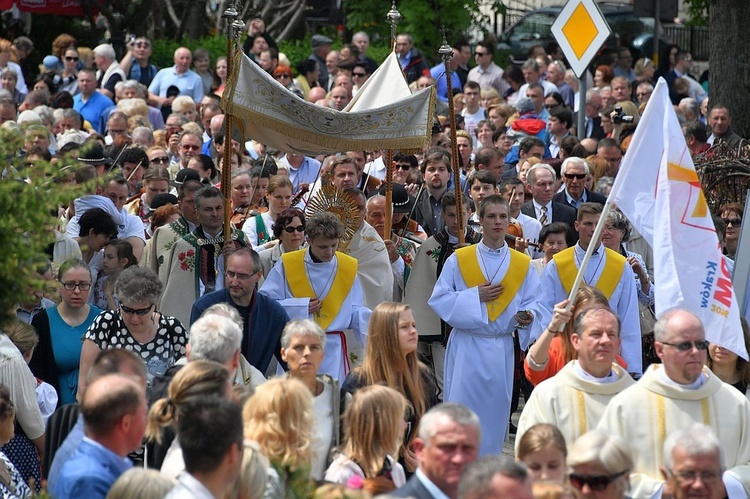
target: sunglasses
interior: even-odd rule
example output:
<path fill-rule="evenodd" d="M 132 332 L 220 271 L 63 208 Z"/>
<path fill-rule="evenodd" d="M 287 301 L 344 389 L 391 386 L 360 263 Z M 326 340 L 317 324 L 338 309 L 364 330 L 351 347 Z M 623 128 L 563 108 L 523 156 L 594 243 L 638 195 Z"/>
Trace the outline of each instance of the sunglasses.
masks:
<path fill-rule="evenodd" d="M 146 308 L 138 309 L 134 309 L 126 306 L 120 303 L 120 307 L 123 313 L 130 315 L 144 316 L 148 314 L 154 306 L 153 304 Z"/>
<path fill-rule="evenodd" d="M 136 47 L 141 48 L 146 48 L 150 47 L 150 43 L 146 42 L 137 42 L 135 45 Z"/>
<path fill-rule="evenodd" d="M 585 173 L 581 174 L 564 173 L 564 177 L 570 180 L 575 179 L 582 180 L 586 178 L 587 176 Z"/>
<path fill-rule="evenodd" d="M 291 77 L 291 75 L 287 74 L 280 74 L 276 76 L 276 78 L 281 79 L 290 79 Z"/>
<path fill-rule="evenodd" d="M 685 341 L 678 343 L 670 343 L 662 341 L 660 343 L 676 348 L 679 352 L 686 352 L 692 350 L 693 346 L 698 350 L 702 351 L 704 350 L 708 350 L 709 342 L 705 340 L 698 340 L 696 341 Z"/>
<path fill-rule="evenodd" d="M 572 485 L 577 489 L 582 490 L 586 484 L 593 491 L 603 491 L 613 482 L 625 474 L 628 470 L 612 475 L 590 475 L 570 474 L 569 477 Z"/>
<path fill-rule="evenodd" d="M 79 57 L 69 56 L 65 56 L 65 60 L 71 62 L 80 60 L 79 59 Z"/>
<path fill-rule="evenodd" d="M 406 171 L 411 169 L 411 165 L 409 164 L 395 164 L 394 167 L 394 169 L 398 170 L 399 169 L 404 170 Z"/>
<path fill-rule="evenodd" d="M 91 289 L 92 284 L 89 282 L 83 282 L 79 283 L 70 281 L 68 282 L 62 282 L 64 289 L 70 291 L 74 290 L 78 288 L 82 291 L 87 291 Z"/>
<path fill-rule="evenodd" d="M 364 73 L 352 73 L 352 76 L 355 77 L 364 77 L 367 75 Z"/>
<path fill-rule="evenodd" d="M 732 219 L 724 218 L 722 219 L 727 226 L 731 225 L 734 227 L 740 227 L 742 222 L 742 218 L 738 218 Z"/>
<path fill-rule="evenodd" d="M 163 156 L 164 157 L 159 157 L 151 159 L 149 163 L 161 164 L 165 164 L 169 163 L 170 159 L 169 157 Z"/>
<path fill-rule="evenodd" d="M 300 225 L 295 227 L 288 226 L 283 229 L 286 232 L 290 234 L 294 233 L 295 231 L 298 232 L 303 232 L 305 231 L 305 227 L 304 225 Z"/>

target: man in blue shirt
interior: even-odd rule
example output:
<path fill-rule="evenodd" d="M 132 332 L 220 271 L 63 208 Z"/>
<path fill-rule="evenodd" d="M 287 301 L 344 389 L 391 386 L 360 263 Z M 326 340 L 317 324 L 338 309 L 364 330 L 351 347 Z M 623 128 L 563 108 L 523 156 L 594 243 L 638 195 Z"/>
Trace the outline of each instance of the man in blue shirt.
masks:
<path fill-rule="evenodd" d="M 96 87 L 97 83 L 96 74 L 92 69 L 84 68 L 78 72 L 78 87 L 81 92 L 73 97 L 74 102 L 73 109 L 81 114 L 84 119 L 90 123 L 97 133 L 103 133 L 106 122 L 103 119 L 103 115 L 106 110 L 114 106 L 114 102 L 104 95 L 96 91 Z"/>
<path fill-rule="evenodd" d="M 168 97 L 167 92 L 170 87 L 177 87 L 179 90 L 179 95 L 186 95 L 192 97 L 194 102 L 200 103 L 204 95 L 203 84 L 200 76 L 189 68 L 193 59 L 189 48 L 181 47 L 174 52 L 174 66 L 162 69 L 155 76 L 149 87 L 149 103 L 153 104 L 161 108 L 171 104 L 174 97 Z"/>

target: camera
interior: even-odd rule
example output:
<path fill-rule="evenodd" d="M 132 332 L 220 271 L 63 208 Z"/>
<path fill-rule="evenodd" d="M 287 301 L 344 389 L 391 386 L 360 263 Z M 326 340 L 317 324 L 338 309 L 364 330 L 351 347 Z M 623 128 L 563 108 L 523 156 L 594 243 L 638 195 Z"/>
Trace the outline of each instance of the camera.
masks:
<path fill-rule="evenodd" d="M 634 117 L 632 116 L 625 115 L 621 106 L 614 107 L 615 115 L 612 119 L 612 124 L 625 124 L 634 122 Z"/>

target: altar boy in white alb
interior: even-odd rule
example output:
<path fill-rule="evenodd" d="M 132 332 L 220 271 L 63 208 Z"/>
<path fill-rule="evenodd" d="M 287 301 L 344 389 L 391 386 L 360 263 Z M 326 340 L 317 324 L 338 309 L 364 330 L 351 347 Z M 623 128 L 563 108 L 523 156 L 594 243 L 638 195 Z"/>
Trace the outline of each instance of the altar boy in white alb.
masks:
<path fill-rule="evenodd" d="M 344 330 L 352 330 L 358 341 L 364 348 L 371 311 L 363 305 L 363 293 L 357 273 L 357 260 L 336 251 L 345 230 L 343 223 L 332 213 L 323 212 L 315 215 L 307 221 L 306 230 L 309 248 L 284 254 L 269 274 L 259 292 L 278 301 L 286 310 L 291 319 L 312 319 L 326 331 L 327 338 L 325 355 L 319 371 L 343 381 L 349 370 L 348 350 Z"/>
<path fill-rule="evenodd" d="M 483 230 L 483 240 L 478 244 L 458 249 L 446 262 L 428 303 L 440 318 L 453 327 L 446 350 L 444 401 L 463 403 L 479 415 L 482 429 L 480 455 L 501 454 L 510 412 L 514 364 L 513 333 L 518 328 L 521 347 L 526 349 L 529 339 L 529 328 L 538 315 L 536 300 L 540 281 L 527 255 L 509 249 L 505 241 L 505 232 L 509 222 L 509 207 L 507 201 L 499 195 L 490 195 L 483 200 L 479 209 L 480 224 Z"/>

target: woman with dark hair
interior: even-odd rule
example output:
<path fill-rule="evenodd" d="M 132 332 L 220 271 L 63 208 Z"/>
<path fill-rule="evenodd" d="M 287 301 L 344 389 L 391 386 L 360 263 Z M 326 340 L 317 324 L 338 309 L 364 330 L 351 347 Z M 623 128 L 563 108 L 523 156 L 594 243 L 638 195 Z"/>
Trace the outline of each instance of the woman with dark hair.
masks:
<path fill-rule="evenodd" d="M 227 59 L 224 55 L 216 59 L 213 75 L 213 81 L 211 89 L 213 93 L 219 96 L 222 96 L 228 77 L 228 72 Z"/>
<path fill-rule="evenodd" d="M 744 209 L 742 204 L 738 203 L 728 203 L 721 206 L 719 211 L 723 220 L 726 225 L 724 254 L 734 261 L 736 253 Z"/>
<path fill-rule="evenodd" d="M 58 280 L 60 284 L 61 302 L 56 306 L 43 310 L 34 317 L 32 324 L 39 335 L 39 343 L 33 354 L 29 366 L 36 377 L 54 386 L 59 398 L 59 406 L 75 403 L 78 385 L 80 359 L 82 346 L 81 338 L 102 309 L 89 304 L 89 295 L 92 288 L 92 275 L 88 265 L 82 259 L 72 259 L 62 264 L 58 272 Z"/>
<path fill-rule="evenodd" d="M 123 239 L 116 239 L 108 243 L 104 249 L 104 257 L 101 270 L 95 284 L 93 292 L 93 304 L 103 310 L 113 310 L 117 307 L 116 300 L 114 296 L 114 284 L 121 271 L 138 263 L 135 257 L 131 243 Z"/>
<path fill-rule="evenodd" d="M 518 91 L 525 83 L 525 79 L 522 71 L 517 65 L 509 65 L 503 73 L 503 79 L 508 83 L 509 87 L 504 93 L 503 97 L 509 105 L 513 106 L 520 97 L 526 97 L 524 96 L 520 96 Z"/>
<path fill-rule="evenodd" d="M 746 394 L 750 383 L 750 363 L 731 351 L 712 342 L 709 347 L 709 355 L 707 360 L 707 364 L 711 371 L 725 383 L 730 384 L 743 394 Z M 745 347 L 750 351 L 750 333 L 746 319 L 742 317 L 740 317 Z"/>
<path fill-rule="evenodd" d="M 549 111 L 557 107 L 565 107 L 564 99 L 559 92 L 554 91 L 545 96 L 544 103 L 544 108 Z"/>
<path fill-rule="evenodd" d="M 295 67 L 298 74 L 294 81 L 295 87 L 301 92 L 306 100 L 311 88 L 318 86 L 318 80 L 320 76 L 320 69 L 316 61 L 309 59 L 308 59 L 302 61 Z"/>
<path fill-rule="evenodd" d="M 543 270 L 555 254 L 569 247 L 570 231 L 568 224 L 562 222 L 551 222 L 540 230 L 538 241 L 545 256 L 531 261 L 531 263 L 541 276 Z"/>
<path fill-rule="evenodd" d="M 51 97 L 53 95 L 57 92 L 57 88 L 53 81 L 52 75 L 48 74 L 40 74 L 34 82 L 33 86 L 33 90 L 46 90 Z"/>
<path fill-rule="evenodd" d="M 273 231 L 276 217 L 289 207 L 292 199 L 293 185 L 287 176 L 275 175 L 269 180 L 267 189 L 268 211 L 259 214 L 252 218 L 249 218 L 243 225 L 242 230 L 246 235 L 248 243 L 257 251 L 269 248 L 274 244 L 275 237 Z"/>
<path fill-rule="evenodd" d="M 436 384 L 428 368 L 417 359 L 417 330 L 410 305 L 391 302 L 380 303 L 373 311 L 369 323 L 366 351 L 362 365 L 349 373 L 342 386 L 346 390 L 352 393 L 365 386 L 384 384 L 395 389 L 405 397 L 413 409 L 409 415 L 400 461 L 408 472 L 414 472 L 417 464 L 416 458 L 410 448 L 411 443 L 422 415 L 434 405 L 438 403 Z"/>
<path fill-rule="evenodd" d="M 188 163 L 188 168 L 195 170 L 199 173 L 202 183 L 213 184 L 218 183 L 218 171 L 211 157 L 204 154 L 198 154 L 190 159 Z"/>
<path fill-rule="evenodd" d="M 279 243 L 269 248 L 263 250 L 259 252 L 260 262 L 263 273 L 263 278 L 259 281 L 258 286 L 261 286 L 265 278 L 271 270 L 277 261 L 281 259 L 282 254 L 298 250 L 302 247 L 305 241 L 305 215 L 303 211 L 297 208 L 288 208 L 279 214 L 276 219 L 272 230 L 274 237 Z"/>

